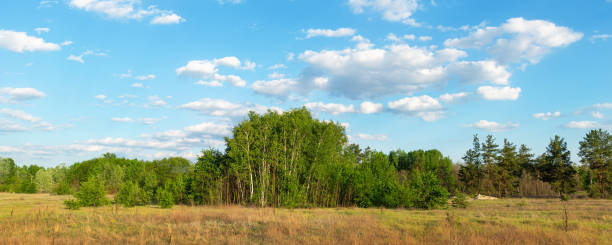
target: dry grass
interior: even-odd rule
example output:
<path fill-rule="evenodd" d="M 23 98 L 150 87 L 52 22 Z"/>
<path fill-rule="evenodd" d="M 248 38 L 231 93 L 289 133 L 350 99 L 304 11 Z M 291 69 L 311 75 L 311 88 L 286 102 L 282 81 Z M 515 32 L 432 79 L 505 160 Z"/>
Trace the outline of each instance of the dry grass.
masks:
<path fill-rule="evenodd" d="M 543 199 L 512 199 L 473 201 L 469 209 L 423 211 L 407 210 L 343 208 L 331 209 L 296 209 L 248 208 L 236 206 L 210 207 L 176 206 L 168 211 L 154 206 L 131 208 L 119 208 L 116 212 L 113 207 L 89 208 L 73 211 L 64 209 L 62 201 L 70 197 L 41 194 L 14 194 L 0 193 L 0 244 L 612 244 L 612 200 L 573 200 L 567 203 L 569 214 L 569 230 L 564 232 L 563 205 L 560 201 Z"/>

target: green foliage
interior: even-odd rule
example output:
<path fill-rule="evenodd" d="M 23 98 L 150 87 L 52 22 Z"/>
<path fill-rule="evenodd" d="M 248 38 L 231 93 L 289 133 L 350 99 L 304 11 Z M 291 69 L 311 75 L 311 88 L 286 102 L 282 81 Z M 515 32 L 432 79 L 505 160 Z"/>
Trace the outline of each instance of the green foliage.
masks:
<path fill-rule="evenodd" d="M 409 206 L 412 207 L 426 209 L 433 209 L 442 207 L 447 204 L 449 193 L 440 183 L 434 173 L 430 172 L 418 172 L 418 171 L 413 174 L 409 187 L 408 193 L 409 197 L 408 198 Z"/>
<path fill-rule="evenodd" d="M 157 199 L 159 200 L 159 204 L 161 208 L 168 209 L 173 207 L 174 203 L 174 199 L 171 192 L 165 189 L 159 189 L 157 193 Z"/>
<path fill-rule="evenodd" d="M 569 150 L 567 150 L 567 145 L 563 138 L 556 136 L 552 139 L 551 139 L 546 151 L 541 157 L 537 167 L 539 172 L 541 173 L 541 179 L 546 182 L 550 183 L 553 189 L 563 198 L 568 194 L 573 194 L 576 190 L 577 182 L 575 178 L 574 178 L 577 172 L 574 168 L 570 158 L 571 154 Z"/>
<path fill-rule="evenodd" d="M 467 200 L 466 195 L 460 192 L 457 192 L 455 197 L 453 198 L 451 203 L 452 207 L 456 208 L 460 208 L 464 209 L 468 207 L 469 206 L 469 202 Z"/>
<path fill-rule="evenodd" d="M 89 207 L 91 206 L 95 207 L 107 205 L 111 202 L 109 200 L 106 196 L 106 193 L 104 183 L 96 177 L 92 176 L 85 182 L 81 186 L 79 190 L 75 195 L 80 204 L 85 207 Z"/>
<path fill-rule="evenodd" d="M 144 205 L 147 204 L 147 200 L 145 198 L 146 193 L 136 184 L 130 181 L 126 181 L 128 182 L 124 182 L 115 198 L 116 202 L 126 207 L 132 207 L 140 205 Z"/>
<path fill-rule="evenodd" d="M 80 209 L 81 205 L 81 204 L 78 200 L 70 199 L 69 200 L 65 200 L 64 203 L 65 207 L 70 210 L 76 210 Z"/>
<path fill-rule="evenodd" d="M 581 163 L 589 168 L 587 172 L 588 176 L 588 180 L 585 180 L 590 196 L 595 197 L 602 197 L 604 198 L 611 197 L 612 191 L 612 135 L 608 132 L 601 129 L 596 130 L 592 130 L 585 136 L 583 140 L 579 142 L 580 145 L 578 154 L 581 158 Z"/>

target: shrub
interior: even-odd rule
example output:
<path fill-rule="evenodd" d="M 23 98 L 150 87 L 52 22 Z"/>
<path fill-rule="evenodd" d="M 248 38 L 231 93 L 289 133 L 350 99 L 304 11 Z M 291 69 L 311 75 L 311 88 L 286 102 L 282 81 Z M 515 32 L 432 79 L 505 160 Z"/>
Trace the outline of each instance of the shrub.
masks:
<path fill-rule="evenodd" d="M 96 207 L 106 205 L 110 203 L 109 199 L 106 196 L 105 188 L 103 183 L 96 177 L 92 176 L 85 182 L 81 186 L 79 191 L 75 195 L 80 204 L 85 207 L 92 206 Z"/>
<path fill-rule="evenodd" d="M 418 171 L 413 175 L 409 188 L 409 202 L 411 207 L 426 209 L 433 209 L 445 206 L 447 203 L 449 194 L 447 190 L 442 186 L 434 173 L 428 171 L 423 173 Z"/>
<path fill-rule="evenodd" d="M 115 198 L 116 202 L 125 206 L 126 207 L 132 207 L 140 205 L 144 205 L 147 204 L 145 196 L 147 194 L 137 185 L 130 181 L 123 183 L 119 192 Z"/>
<path fill-rule="evenodd" d="M 165 209 L 168 208 L 172 208 L 174 204 L 174 199 L 171 192 L 165 189 L 158 189 L 157 195 L 157 199 L 159 200 L 160 207 Z"/>
<path fill-rule="evenodd" d="M 469 202 L 467 200 L 466 195 L 458 191 L 455 197 L 452 201 L 451 205 L 455 208 L 460 208 L 464 209 L 468 207 L 469 206 Z"/>
<path fill-rule="evenodd" d="M 68 200 L 65 200 L 64 203 L 65 207 L 70 210 L 76 210 L 80 209 L 81 205 L 79 202 L 79 201 L 72 199 Z"/>

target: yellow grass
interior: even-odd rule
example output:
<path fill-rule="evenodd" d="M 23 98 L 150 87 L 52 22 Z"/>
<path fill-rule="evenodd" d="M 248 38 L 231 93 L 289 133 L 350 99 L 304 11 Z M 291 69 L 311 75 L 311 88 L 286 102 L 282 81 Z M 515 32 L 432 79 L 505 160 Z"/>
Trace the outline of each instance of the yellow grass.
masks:
<path fill-rule="evenodd" d="M 249 208 L 236 206 L 202 207 L 176 206 L 168 211 L 154 206 L 131 208 L 118 207 L 84 208 L 74 211 L 64 209 L 62 202 L 70 196 L 55 196 L 44 194 L 16 194 L 0 193 L 0 244 L 612 244 L 612 200 L 572 200 L 567 203 L 569 216 L 568 231 L 564 230 L 563 202 L 551 199 L 514 199 L 473 201 L 468 209 L 422 211 L 418 210 L 364 209 L 354 208 L 298 209 Z"/>

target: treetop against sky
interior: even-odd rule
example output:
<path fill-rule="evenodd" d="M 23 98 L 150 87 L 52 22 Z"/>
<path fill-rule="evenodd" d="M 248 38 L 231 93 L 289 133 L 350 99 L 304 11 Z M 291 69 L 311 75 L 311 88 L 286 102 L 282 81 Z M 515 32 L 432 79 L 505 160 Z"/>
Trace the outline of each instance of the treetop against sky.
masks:
<path fill-rule="evenodd" d="M 579 141 L 590 128 L 612 129 L 612 74 L 610 58 L 612 54 L 612 4 L 609 0 L 579 1 L 479 1 L 413 0 L 261 1 L 247 0 L 159 1 L 149 0 L 47 0 L 43 1 L 6 1 L 0 9 L 0 156 L 14 158 L 18 163 L 52 166 L 62 162 L 72 163 L 111 152 L 128 157 L 154 159 L 170 156 L 182 156 L 193 160 L 202 148 L 225 148 L 223 137 L 231 135 L 232 127 L 250 112 L 283 111 L 304 106 L 320 119 L 336 121 L 345 126 L 350 142 L 386 151 L 400 148 L 409 150 L 436 148 L 458 162 L 470 144 L 473 134 L 495 134 L 499 144 L 505 138 L 530 147 L 539 155 L 555 133 L 564 136 L 576 162 Z"/>

